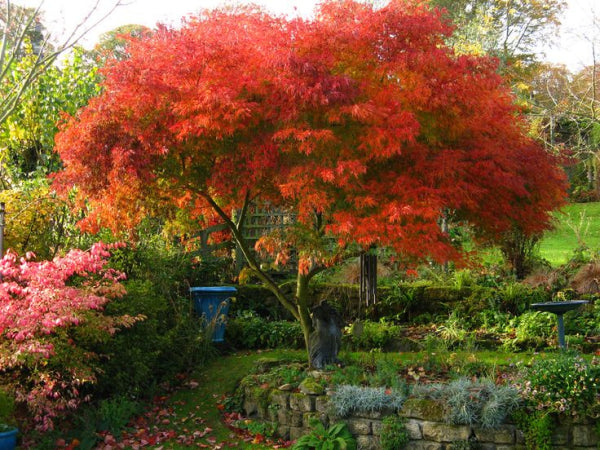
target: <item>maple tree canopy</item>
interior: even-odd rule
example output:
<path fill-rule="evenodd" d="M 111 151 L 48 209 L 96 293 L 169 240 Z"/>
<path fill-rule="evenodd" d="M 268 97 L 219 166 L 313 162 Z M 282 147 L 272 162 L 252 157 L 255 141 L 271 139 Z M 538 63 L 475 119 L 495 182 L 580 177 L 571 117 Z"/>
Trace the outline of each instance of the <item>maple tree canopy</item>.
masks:
<path fill-rule="evenodd" d="M 107 65 L 102 93 L 66 123 L 56 138 L 56 148 L 64 163 L 64 170 L 55 175 L 55 187 L 64 194 L 74 186 L 79 200 L 90 209 L 84 223 L 90 230 L 104 225 L 114 229 L 132 226 L 148 214 L 165 215 L 180 207 L 199 220 L 214 215 L 215 206 L 228 213 L 249 199 L 261 199 L 297 212 L 300 223 L 313 224 L 316 214 L 339 242 L 357 242 L 365 248 L 373 244 L 391 246 L 403 255 L 444 260 L 458 256 L 438 223 L 444 211 L 452 211 L 453 217 L 468 222 L 481 234 L 494 238 L 515 227 L 526 233 L 538 233 L 550 225 L 550 212 L 564 201 L 565 180 L 554 159 L 524 133 L 524 127 L 509 89 L 498 74 L 495 59 L 455 54 L 443 41 L 453 29 L 422 1 L 393 0 L 383 9 L 347 0 L 322 3 L 311 20 L 274 17 L 254 7 L 216 10 L 187 18 L 180 30 L 161 26 L 151 35 L 131 42 L 128 58 Z"/>

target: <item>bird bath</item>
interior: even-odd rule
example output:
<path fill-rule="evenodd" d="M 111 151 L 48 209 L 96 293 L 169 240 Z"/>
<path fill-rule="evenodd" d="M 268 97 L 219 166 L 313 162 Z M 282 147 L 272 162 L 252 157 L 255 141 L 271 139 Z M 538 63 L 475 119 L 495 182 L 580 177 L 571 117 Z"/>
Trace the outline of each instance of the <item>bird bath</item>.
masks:
<path fill-rule="evenodd" d="M 531 304 L 532 309 L 540 311 L 553 313 L 557 315 L 558 323 L 558 336 L 559 346 L 562 350 L 566 348 L 563 315 L 564 313 L 578 308 L 584 304 L 588 304 L 588 301 L 582 300 L 574 300 L 572 301 L 548 302 Z"/>

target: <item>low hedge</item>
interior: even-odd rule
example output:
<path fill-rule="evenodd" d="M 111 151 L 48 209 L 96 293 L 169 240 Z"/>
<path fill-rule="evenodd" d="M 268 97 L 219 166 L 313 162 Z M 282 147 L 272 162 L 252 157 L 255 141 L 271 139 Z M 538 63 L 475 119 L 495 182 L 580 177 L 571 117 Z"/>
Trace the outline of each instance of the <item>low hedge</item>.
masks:
<path fill-rule="evenodd" d="M 322 283 L 312 286 L 311 292 L 315 305 L 325 300 L 338 310 L 345 322 L 349 323 L 357 318 L 375 321 L 386 318 L 405 323 L 415 323 L 429 322 L 437 316 L 446 317 L 453 311 L 463 316 L 474 318 L 478 313 L 490 308 L 499 312 L 517 315 L 526 311 L 531 303 L 549 301 L 550 293 L 540 288 L 532 288 L 517 283 L 502 287 L 467 286 L 463 287 L 448 286 L 419 281 L 412 283 L 403 283 L 393 286 L 378 286 L 378 302 L 368 307 L 359 304 L 359 286 L 352 284 L 344 284 Z M 291 319 L 289 312 L 282 307 L 272 293 L 263 286 L 247 285 L 238 287 L 238 293 L 232 307 L 230 315 L 235 316 L 238 312 L 251 311 L 258 316 L 276 320 Z M 293 283 L 287 286 L 291 293 Z"/>

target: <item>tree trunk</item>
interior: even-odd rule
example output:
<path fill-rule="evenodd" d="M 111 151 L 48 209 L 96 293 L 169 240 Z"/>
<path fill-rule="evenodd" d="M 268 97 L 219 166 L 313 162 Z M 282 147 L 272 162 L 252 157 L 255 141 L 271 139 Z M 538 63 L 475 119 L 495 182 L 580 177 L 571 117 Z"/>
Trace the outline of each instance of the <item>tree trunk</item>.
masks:
<path fill-rule="evenodd" d="M 310 366 L 309 346 L 310 340 L 310 335 L 313 330 L 312 321 L 310 314 L 309 299 L 309 284 L 310 278 L 306 275 L 304 275 L 299 272 L 297 278 L 296 299 L 299 318 L 304 337 L 308 361 Z"/>

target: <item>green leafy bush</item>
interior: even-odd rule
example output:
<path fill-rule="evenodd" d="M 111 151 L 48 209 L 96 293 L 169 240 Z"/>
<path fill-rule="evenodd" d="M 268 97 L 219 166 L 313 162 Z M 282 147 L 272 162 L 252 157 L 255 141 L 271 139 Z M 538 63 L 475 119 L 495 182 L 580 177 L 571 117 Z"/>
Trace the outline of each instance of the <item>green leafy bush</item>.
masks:
<path fill-rule="evenodd" d="M 294 450 L 308 450 L 312 449 L 321 450 L 352 450 L 356 449 L 356 442 L 344 423 L 335 424 L 326 429 L 318 419 L 314 418 L 310 419 L 311 432 L 299 438 L 292 448 Z"/>
<path fill-rule="evenodd" d="M 568 353 L 560 353 L 554 358 L 536 360 L 522 375 L 523 382 L 518 387 L 527 404 L 531 410 L 541 410 L 549 412 L 596 416 L 600 411 L 600 361 L 593 359 L 590 363 L 580 356 Z"/>
<path fill-rule="evenodd" d="M 555 424 L 551 415 L 544 411 L 529 411 L 521 409 L 513 413 L 512 417 L 520 430 L 522 430 L 525 436 L 525 442 L 528 449 L 545 450 L 550 450 L 553 448 L 552 443 L 552 434 Z"/>
<path fill-rule="evenodd" d="M 254 315 L 252 312 L 246 312 L 240 317 L 229 319 L 226 328 L 226 338 L 229 343 L 236 348 L 251 349 L 282 348 L 287 348 L 300 349 L 304 344 L 304 339 L 300 323 L 296 321 L 275 321 Z"/>
<path fill-rule="evenodd" d="M 104 356 L 101 367 L 96 394 L 102 398 L 117 395 L 145 396 L 158 383 L 205 360 L 210 354 L 210 342 L 206 342 L 199 318 L 196 315 L 188 298 L 180 299 L 176 302 L 171 302 L 157 291 L 153 283 L 149 281 L 132 280 L 126 283 L 127 295 L 109 304 L 106 310 L 107 314 L 143 314 L 146 319 L 130 329 L 124 330 L 109 341 L 103 343 L 96 347 L 96 351 Z"/>
<path fill-rule="evenodd" d="M 10 394 L 6 392 L 2 389 L 0 389 L 0 424 L 15 424 L 15 416 L 14 418 L 15 409 L 14 398 Z"/>
<path fill-rule="evenodd" d="M 135 414 L 141 412 L 141 408 L 139 403 L 126 397 L 115 397 L 113 398 L 104 400 L 100 402 L 97 411 L 97 419 L 98 417 L 97 429 L 110 432 L 113 435 L 117 436 Z"/>
<path fill-rule="evenodd" d="M 356 322 L 344 330 L 343 342 L 350 349 L 356 351 L 369 351 L 375 349 L 384 349 L 390 346 L 395 340 L 400 338 L 402 329 L 401 327 L 383 319 L 378 322 L 368 320 Z"/>
<path fill-rule="evenodd" d="M 515 325 L 514 334 L 514 338 L 507 339 L 504 343 L 510 350 L 518 350 L 524 348 L 544 348 L 555 336 L 556 317 L 552 314 L 546 312 L 534 311 L 528 311 L 516 318 L 511 322 Z"/>
<path fill-rule="evenodd" d="M 399 450 L 405 448 L 409 441 L 408 433 L 405 425 L 406 419 L 396 415 L 386 416 L 383 420 L 380 435 L 380 442 L 382 450 Z"/>

